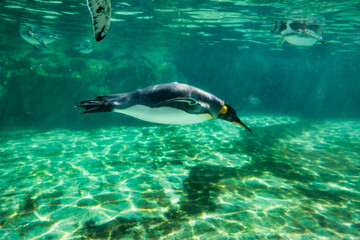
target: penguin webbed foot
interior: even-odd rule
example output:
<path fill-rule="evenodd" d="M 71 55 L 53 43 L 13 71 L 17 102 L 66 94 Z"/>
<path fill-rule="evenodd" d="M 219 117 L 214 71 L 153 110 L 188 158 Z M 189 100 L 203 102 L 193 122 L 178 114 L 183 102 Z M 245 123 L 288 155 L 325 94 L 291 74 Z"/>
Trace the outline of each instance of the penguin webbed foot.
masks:
<path fill-rule="evenodd" d="M 95 98 L 97 99 L 92 100 L 88 100 L 82 101 L 77 105 L 74 107 L 80 107 L 85 109 L 86 110 L 82 112 L 82 114 L 98 112 L 108 112 L 112 111 L 112 104 L 106 101 L 107 100 L 103 97 L 105 96 L 99 96 Z"/>
<path fill-rule="evenodd" d="M 94 107 L 94 108 L 87 109 L 84 111 L 80 113 L 82 114 L 86 114 L 90 113 L 99 112 L 98 110 L 99 108 L 98 107 Z"/>

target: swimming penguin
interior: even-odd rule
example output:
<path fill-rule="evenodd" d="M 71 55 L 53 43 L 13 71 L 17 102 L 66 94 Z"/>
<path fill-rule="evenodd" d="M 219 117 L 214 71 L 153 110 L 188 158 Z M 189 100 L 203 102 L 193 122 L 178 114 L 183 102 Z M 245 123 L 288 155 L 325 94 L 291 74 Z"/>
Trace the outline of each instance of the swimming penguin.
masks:
<path fill-rule="evenodd" d="M 90 11 L 92 18 L 94 33 L 96 41 L 100 41 L 101 40 L 105 37 L 109 27 L 111 18 L 111 5 L 110 0 L 87 0 L 88 7 Z"/>
<path fill-rule="evenodd" d="M 318 42 L 320 42 L 327 46 L 327 43 L 323 39 L 321 35 L 321 30 L 319 26 L 315 24 L 308 24 L 301 21 L 286 21 L 280 23 L 279 31 L 283 37 L 281 47 L 285 41 L 293 45 L 298 46 L 311 46 Z M 270 32 L 275 32 L 279 25 L 277 20 L 274 27 Z"/>
<path fill-rule="evenodd" d="M 56 34 L 52 33 L 48 28 L 41 26 L 30 24 L 24 24 L 20 26 L 20 33 L 21 37 L 29 43 L 35 46 L 40 45 L 47 49 L 51 51 L 50 47 L 47 45 L 59 39 L 60 37 Z"/>
<path fill-rule="evenodd" d="M 106 112 L 116 112 L 121 113 L 146 121 L 156 123 L 182 125 L 193 124 L 216 118 L 222 119 L 236 124 L 243 127 L 251 133 L 251 129 L 244 124 L 238 117 L 234 109 L 222 100 L 213 95 L 195 87 L 188 85 L 175 82 L 156 85 L 126 93 L 99 96 L 92 100 L 85 100 L 75 107 L 81 107 L 85 109 L 83 113 Z"/>
<path fill-rule="evenodd" d="M 72 48 L 76 51 L 82 54 L 89 54 L 93 52 L 94 48 L 94 46 L 90 40 L 85 40 L 83 41 L 82 41 L 76 44 L 76 45 Z"/>

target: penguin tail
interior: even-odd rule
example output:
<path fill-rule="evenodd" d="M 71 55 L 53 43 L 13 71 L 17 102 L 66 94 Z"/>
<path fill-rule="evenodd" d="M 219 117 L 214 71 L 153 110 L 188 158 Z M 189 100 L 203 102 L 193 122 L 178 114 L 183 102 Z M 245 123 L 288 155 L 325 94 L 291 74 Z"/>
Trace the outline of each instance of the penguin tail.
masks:
<path fill-rule="evenodd" d="M 113 109 L 113 103 L 107 99 L 107 96 L 99 96 L 92 100 L 88 100 L 82 101 L 77 105 L 74 107 L 80 107 L 85 109 L 86 110 L 81 113 L 85 114 L 86 113 L 105 112 L 111 112 Z"/>

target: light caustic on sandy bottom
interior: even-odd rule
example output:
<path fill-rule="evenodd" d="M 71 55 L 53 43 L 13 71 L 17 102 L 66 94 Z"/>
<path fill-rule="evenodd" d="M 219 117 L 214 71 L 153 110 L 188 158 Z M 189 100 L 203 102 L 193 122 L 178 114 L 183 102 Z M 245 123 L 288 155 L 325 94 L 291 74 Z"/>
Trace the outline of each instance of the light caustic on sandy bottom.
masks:
<path fill-rule="evenodd" d="M 252 136 L 235 125 L 220 121 L 210 121 L 202 124 L 187 126 L 124 127 L 86 131 L 55 130 L 43 132 L 35 130 L 4 131 L 0 136 L 0 199 L 1 203 L 0 218 L 0 235 L 5 239 L 78 239 L 82 237 L 88 239 L 233 239 L 258 237 L 263 238 L 297 239 L 306 238 L 342 238 L 355 239 L 360 237 L 359 209 L 360 203 L 359 183 L 360 123 L 353 121 L 338 122 L 334 121 L 312 122 L 289 117 L 254 116 L 242 119 L 254 129 Z"/>

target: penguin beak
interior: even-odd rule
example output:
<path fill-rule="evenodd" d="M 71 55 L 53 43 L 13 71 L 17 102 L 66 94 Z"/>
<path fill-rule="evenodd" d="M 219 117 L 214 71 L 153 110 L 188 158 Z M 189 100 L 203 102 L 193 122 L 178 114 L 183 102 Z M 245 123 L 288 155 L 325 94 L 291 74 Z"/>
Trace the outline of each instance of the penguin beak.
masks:
<path fill-rule="evenodd" d="M 245 128 L 245 129 L 251 133 L 252 133 L 252 130 L 241 121 L 237 115 L 235 110 L 228 104 L 225 104 L 221 110 L 219 111 L 218 118 L 231 122 Z"/>
<path fill-rule="evenodd" d="M 247 126 L 239 119 L 238 121 L 232 121 L 232 123 L 233 123 L 240 126 L 244 128 L 251 133 L 252 133 L 252 130 Z"/>

